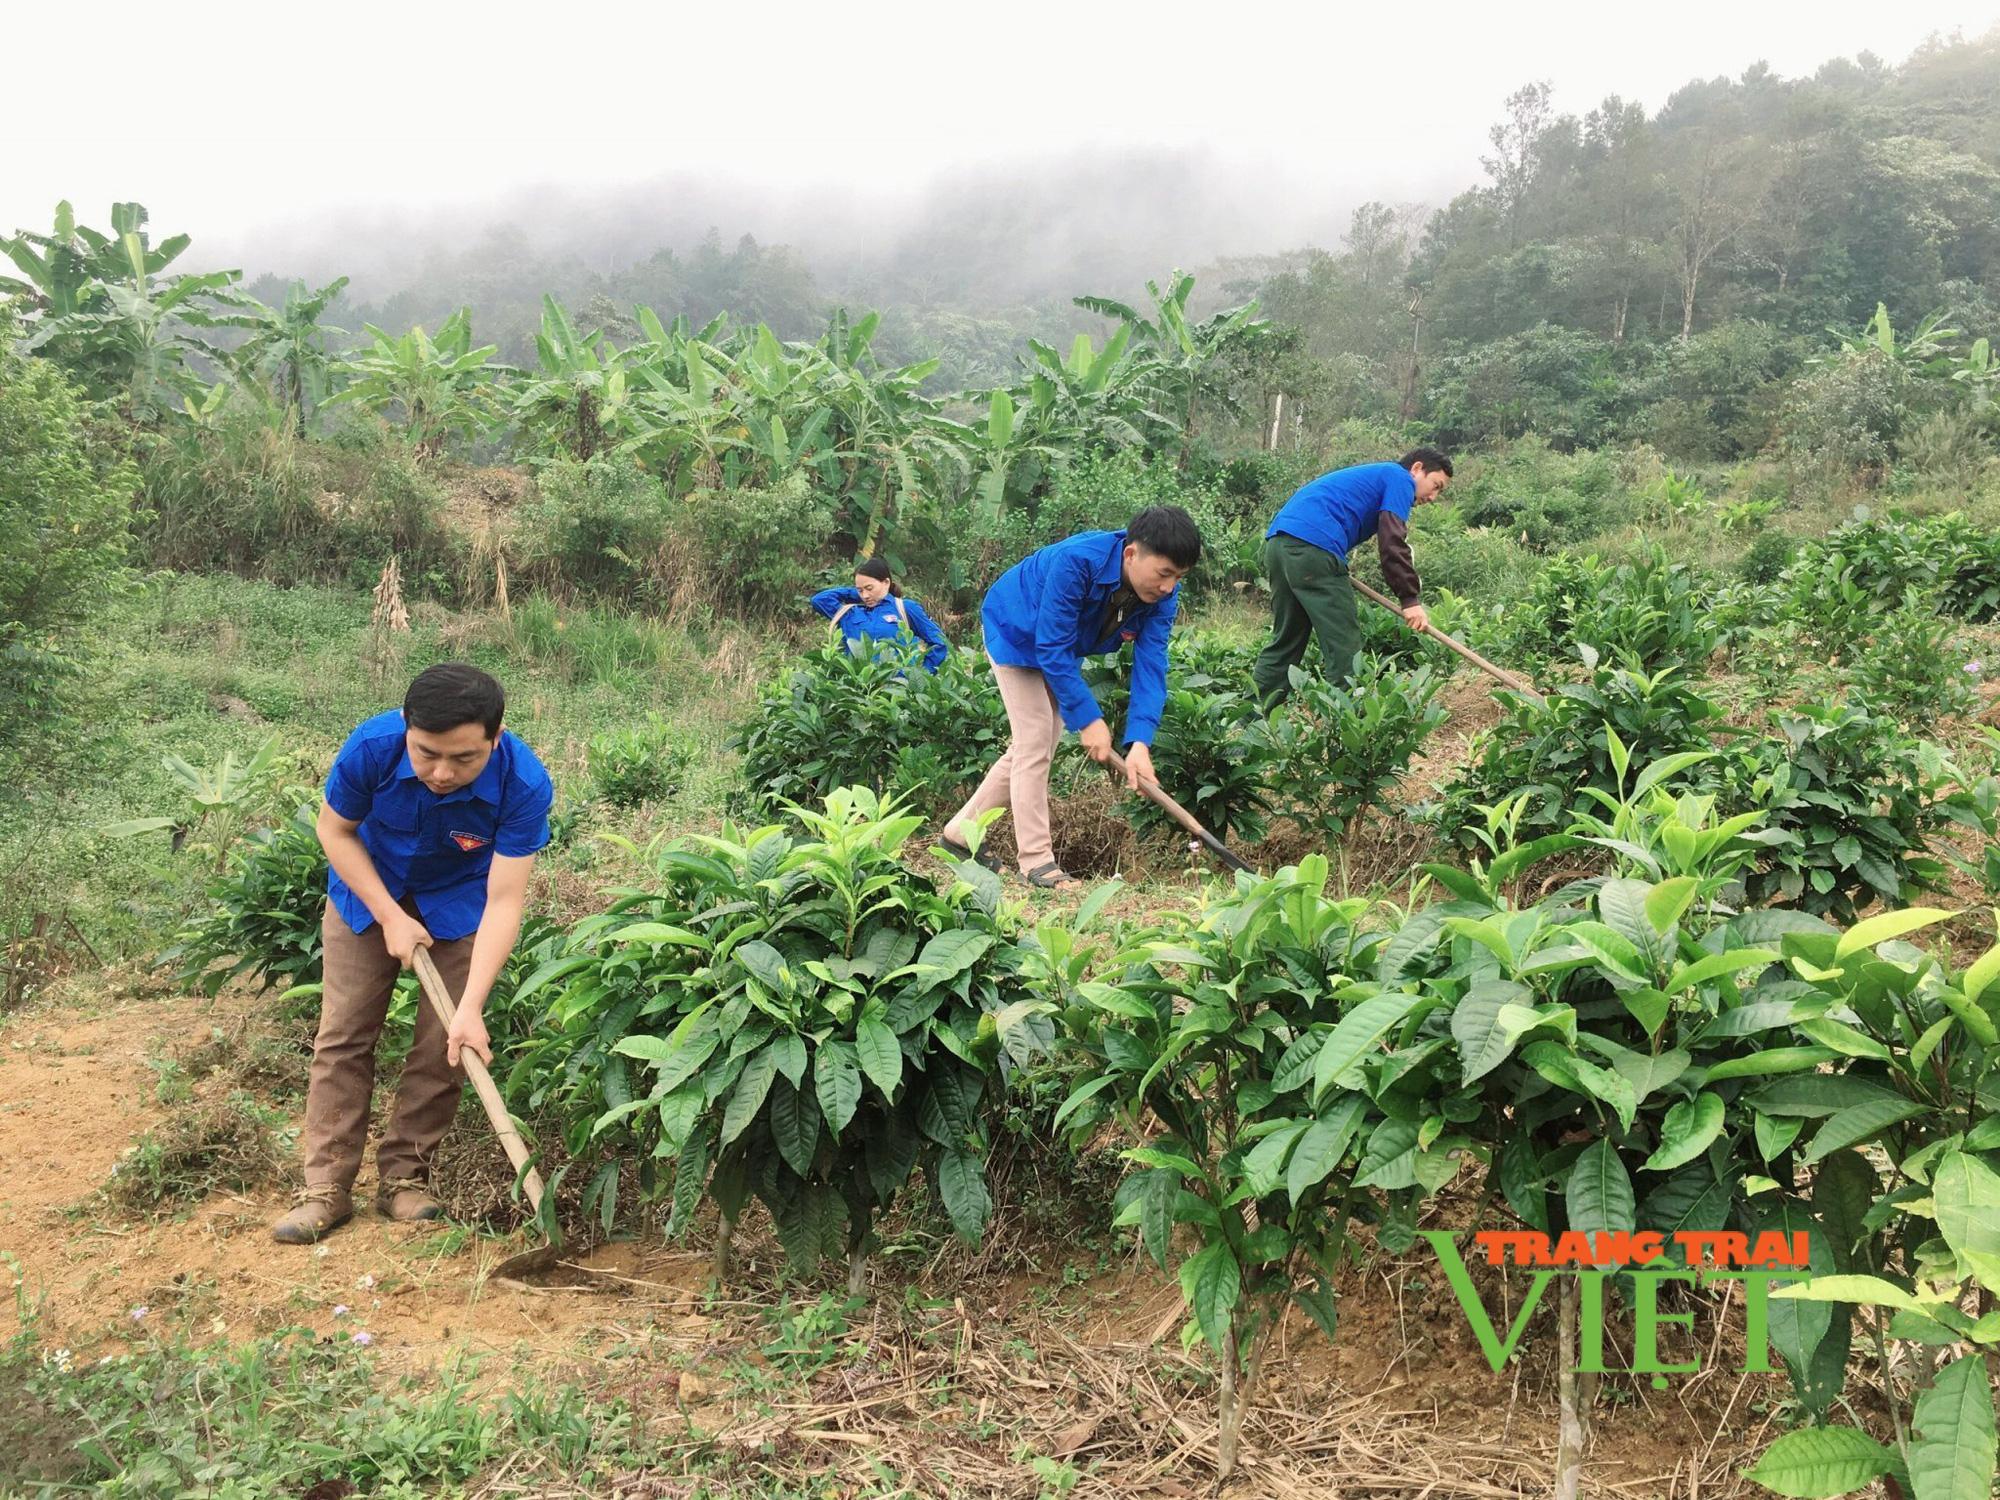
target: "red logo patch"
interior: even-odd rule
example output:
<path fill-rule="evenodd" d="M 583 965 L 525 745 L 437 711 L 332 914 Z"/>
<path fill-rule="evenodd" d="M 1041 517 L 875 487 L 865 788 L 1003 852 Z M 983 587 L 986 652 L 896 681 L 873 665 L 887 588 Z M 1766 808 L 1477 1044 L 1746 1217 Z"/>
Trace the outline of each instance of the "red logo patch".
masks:
<path fill-rule="evenodd" d="M 454 831 L 449 836 L 463 852 L 471 853 L 489 844 L 491 839 L 467 833 Z"/>

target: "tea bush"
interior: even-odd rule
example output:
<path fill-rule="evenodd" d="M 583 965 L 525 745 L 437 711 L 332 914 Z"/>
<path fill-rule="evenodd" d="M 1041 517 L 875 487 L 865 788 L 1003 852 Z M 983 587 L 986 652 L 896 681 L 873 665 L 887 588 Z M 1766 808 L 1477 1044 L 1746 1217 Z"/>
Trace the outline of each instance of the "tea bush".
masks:
<path fill-rule="evenodd" d="M 1518 802 L 1516 832 L 1522 836 L 1562 831 L 1587 787 L 1611 794 L 1618 784 L 1611 739 L 1623 744 L 1634 763 L 1647 763 L 1685 752 L 1708 749 L 1722 714 L 1719 707 L 1690 687 L 1674 666 L 1649 675 L 1601 664 L 1587 646 L 1582 655 L 1591 676 L 1586 682 L 1561 685 L 1543 705 L 1502 689 L 1497 695 L 1508 708 L 1502 720 L 1478 739 L 1469 762 L 1445 789 L 1437 813 L 1442 831 L 1472 847 L 1474 826 L 1484 820 L 1479 808 Z M 1706 763 L 1693 769 L 1696 781 L 1714 783 L 1720 774 Z"/>
<path fill-rule="evenodd" d="M 629 808 L 666 799 L 680 790 L 699 753 L 696 745 L 656 712 L 648 714 L 643 723 L 609 731 L 591 739 L 586 756 L 596 796 L 616 807 Z"/>
<path fill-rule="evenodd" d="M 1340 839 L 1364 810 L 1377 804 L 1406 771 L 1410 761 L 1447 715 L 1433 700 L 1441 682 L 1426 666 L 1407 671 L 1390 662 L 1364 655 L 1355 679 L 1341 687 L 1310 676 L 1296 682 L 1287 702 L 1251 731 L 1268 761 L 1273 801 L 1294 822 L 1333 841 Z"/>
<path fill-rule="evenodd" d="M 800 664 L 765 688 L 753 716 L 736 730 L 731 744 L 742 753 L 740 806 L 767 811 L 786 801 L 813 803 L 840 786 L 857 785 L 914 796 L 928 814 L 955 808 L 1006 746 L 1006 717 L 993 679 L 970 652 L 953 652 L 934 675 L 921 670 L 921 645 L 853 653 L 837 642 L 806 656 Z"/>
<path fill-rule="evenodd" d="M 1927 727 L 1941 718 L 1966 713 L 1978 703 L 1975 680 L 1967 670 L 1969 655 L 1958 641 L 1954 621 L 1940 615 L 1934 603 L 1911 588 L 1900 607 L 1880 619 L 1870 639 L 1855 652 L 1845 674 L 1859 705 L 1909 726 Z"/>
<path fill-rule="evenodd" d="M 1245 1406 L 1253 1399 L 1270 1337 L 1295 1303 L 1331 1338 L 1337 1317 L 1334 1288 L 1353 1222 L 1375 1223 L 1380 1244 L 1408 1247 L 1420 1201 L 1454 1176 L 1477 1105 L 1465 1109 L 1435 1045 L 1419 1036 L 1432 1003 L 1369 981 L 1381 938 L 1361 928 L 1365 899 L 1327 900 L 1328 863 L 1317 855 L 1264 881 L 1247 876 L 1191 928 L 1141 935 L 1109 959 L 1107 980 L 1078 988 L 1060 1013 L 1061 1051 L 1074 1086 L 1054 1121 L 1079 1143 L 1114 1128 L 1133 1170 L 1117 1191 L 1118 1224 L 1134 1227 L 1146 1254 L 1178 1273 L 1194 1336 L 1205 1339 L 1220 1363 L 1220 1474 L 1230 1474 Z"/>
<path fill-rule="evenodd" d="M 1669 562 L 1663 548 L 1655 546 L 1634 562 L 1607 564 L 1594 555 L 1557 557 L 1533 580 L 1521 601 L 1504 612 L 1498 645 L 1511 660 L 1549 662 L 1565 658 L 1584 645 L 1641 671 L 1672 665 L 1698 672 L 1715 649 L 1720 637 L 1713 585 L 1687 564 Z"/>
<path fill-rule="evenodd" d="M 771 826 L 698 840 L 699 847 L 652 851 L 652 889 L 630 893 L 543 951 L 513 1003 L 542 999 L 550 1014 L 508 1073 L 507 1089 L 529 1112 L 560 1102 L 569 1122 L 569 1149 L 578 1159 L 608 1155 L 586 1190 L 586 1204 L 614 1222 L 620 1157 L 636 1157 L 642 1192 L 671 1195 L 673 1231 L 685 1230 L 705 1194 L 732 1227 L 753 1195 L 767 1206 L 790 1260 L 802 1269 L 845 1252 L 857 1292 L 874 1221 L 919 1166 L 955 1229 L 976 1241 L 992 1209 L 984 1177 L 990 1114 L 1006 1070 L 1029 1060 L 1049 1038 L 1049 1026 L 1022 976 L 1025 952 L 1002 921 L 999 877 L 967 860 L 944 893 L 908 868 L 902 850 L 921 822 L 862 788 L 844 788 L 798 818 L 802 837 Z"/>
<path fill-rule="evenodd" d="M 1823 702 L 1773 715 L 1780 737 L 1759 742 L 1748 751 L 1749 786 L 1733 800 L 1764 812 L 1770 828 L 1790 836 L 1749 879 L 1750 898 L 1758 903 L 1785 902 L 1836 920 L 1848 920 L 1875 899 L 1894 906 L 1937 882 L 1944 870 L 1925 850 L 1929 836 L 1952 816 L 1953 777 L 1935 748 L 1910 740 L 1890 718 L 1837 702 Z"/>

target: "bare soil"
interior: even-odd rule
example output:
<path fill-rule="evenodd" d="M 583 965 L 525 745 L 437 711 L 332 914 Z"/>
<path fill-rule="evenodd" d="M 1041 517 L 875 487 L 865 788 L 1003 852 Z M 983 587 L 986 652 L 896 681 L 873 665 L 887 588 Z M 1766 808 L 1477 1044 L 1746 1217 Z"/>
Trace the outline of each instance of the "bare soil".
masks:
<path fill-rule="evenodd" d="M 334 1340 L 365 1331 L 388 1370 L 420 1375 L 473 1356 L 482 1383 L 575 1382 L 630 1400 L 642 1417 L 711 1464 L 719 1457 L 775 1478 L 825 1477 L 828 1495 L 872 1493 L 870 1459 L 896 1464 L 921 1494 L 1035 1497 L 1040 1486 L 1022 1453 L 1066 1460 L 1082 1474 L 1076 1495 L 1174 1497 L 1213 1493 L 1213 1370 L 1203 1351 L 1183 1352 L 1178 1288 L 1115 1241 L 1061 1230 L 1045 1211 L 1004 1204 L 995 1239 L 975 1255 L 917 1224 L 897 1226 L 875 1268 L 870 1301 L 827 1337 L 828 1358 L 801 1369 L 771 1358 L 772 1305 L 827 1289 L 780 1285 L 775 1244 L 747 1220 L 732 1286 L 713 1291 L 705 1248 L 614 1242 L 571 1255 L 535 1284 L 497 1278 L 498 1263 L 530 1242 L 387 1223 L 361 1202 L 355 1219 L 315 1249 L 277 1247 L 266 1230 L 288 1203 L 285 1187 L 211 1195 L 175 1216 L 121 1216 L 98 1190 L 131 1143 L 178 1108 L 157 1103 L 155 1059 L 221 1028 L 232 1037 L 262 1025 L 274 1002 L 241 992 L 208 999 L 90 993 L 75 983 L 0 1025 L 0 1248 L 17 1262 L 44 1339 L 90 1358 L 172 1330 L 235 1343 L 297 1325 Z M 1231 1496 L 1527 1496 L 1545 1492 L 1555 1431 L 1553 1329 L 1530 1328 L 1523 1359 L 1498 1375 L 1488 1368 L 1425 1246 L 1400 1257 L 1376 1255 L 1346 1278 L 1336 1345 L 1296 1318 L 1279 1332 Z M 1585 1493 L 1634 1499 L 1749 1493 L 1737 1477 L 1781 1386 L 1730 1373 L 1736 1326 L 1698 1313 L 1704 1371 L 1663 1391 L 1614 1385 L 1602 1400 Z M 478 1177 L 498 1148 L 463 1122 L 445 1146 L 444 1175 Z M 1486 1289 L 1497 1315 L 1522 1289 Z M 1444 1222 L 1473 1210 L 1448 1194 Z M 1010 1178 L 1002 1196 L 1045 1190 Z"/>

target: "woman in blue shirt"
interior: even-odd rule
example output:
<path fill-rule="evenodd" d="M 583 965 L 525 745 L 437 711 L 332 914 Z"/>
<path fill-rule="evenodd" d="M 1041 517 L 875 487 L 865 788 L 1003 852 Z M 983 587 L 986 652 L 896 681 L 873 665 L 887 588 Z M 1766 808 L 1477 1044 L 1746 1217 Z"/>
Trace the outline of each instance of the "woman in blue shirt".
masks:
<path fill-rule="evenodd" d="M 837 624 L 851 650 L 859 640 L 895 640 L 900 634 L 912 635 L 928 647 L 922 663 L 928 673 L 935 673 L 950 651 L 945 637 L 916 600 L 904 598 L 885 561 L 873 557 L 857 567 L 853 587 L 833 587 L 811 596 L 812 607 Z"/>

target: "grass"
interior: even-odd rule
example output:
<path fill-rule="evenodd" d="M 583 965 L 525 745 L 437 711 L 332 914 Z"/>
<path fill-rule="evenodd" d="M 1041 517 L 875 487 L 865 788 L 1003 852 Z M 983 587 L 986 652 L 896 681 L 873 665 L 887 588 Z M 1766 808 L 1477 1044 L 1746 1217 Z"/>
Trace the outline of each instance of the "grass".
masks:
<path fill-rule="evenodd" d="M 613 1476 L 646 1464 L 655 1454 L 632 1410 L 622 1402 L 601 1400 L 576 1387 L 526 1383 L 496 1397 L 476 1394 L 469 1362 L 421 1381 L 388 1376 L 356 1339 L 315 1339 L 309 1330 L 294 1327 L 244 1345 L 193 1342 L 182 1336 L 148 1337 L 141 1325 L 135 1346 L 94 1356 L 42 1343 L 31 1311 L 24 1308 L 21 1331 L 0 1353 L 0 1493 L 25 1497 L 90 1493 L 103 1497 L 311 1495 L 319 1500 L 362 1494 L 399 1498 L 462 1493 L 470 1480 L 496 1463 L 582 1492 L 601 1492 Z"/>
<path fill-rule="evenodd" d="M 418 605 L 390 663 L 369 663 L 370 602 L 366 595 L 314 587 L 282 588 L 228 576 L 160 575 L 99 620 L 88 643 L 90 667 L 76 688 L 71 717 L 59 730 L 0 752 L 0 943 L 48 912 L 58 932 L 52 947 L 77 946 L 61 919 L 67 915 L 101 961 L 147 954 L 199 898 L 204 868 L 170 852 L 166 833 L 114 840 L 103 831 L 121 820 L 183 812 L 183 794 L 161 764 L 168 753 L 205 767 L 229 751 L 245 757 L 274 730 L 295 761 L 267 798 L 266 813 L 277 811 L 287 782 L 313 795 L 344 735 L 361 720 L 397 703 L 408 677 L 432 661 L 464 658 L 495 672 L 509 689 L 508 723 L 549 765 L 558 785 L 558 813 L 578 810 L 585 795 L 589 741 L 665 711 L 695 751 L 672 805 L 649 810 L 653 819 L 701 824 L 721 801 L 731 765 L 722 745 L 766 656 L 789 649 L 783 638 L 764 640 L 730 629 L 685 629 L 531 599 L 509 620 Z"/>

